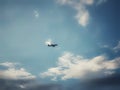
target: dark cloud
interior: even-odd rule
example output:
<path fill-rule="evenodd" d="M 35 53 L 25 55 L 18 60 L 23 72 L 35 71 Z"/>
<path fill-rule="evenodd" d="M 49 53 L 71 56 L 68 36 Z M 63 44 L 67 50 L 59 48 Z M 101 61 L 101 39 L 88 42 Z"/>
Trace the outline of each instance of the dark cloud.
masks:
<path fill-rule="evenodd" d="M 0 79 L 0 90 L 62 90 L 62 89 L 61 85 L 55 84 L 40 84 L 35 81 L 29 80 L 14 80 Z"/>
<path fill-rule="evenodd" d="M 91 84 L 92 85 L 107 86 L 105 85 L 109 86 L 107 85 L 117 86 L 115 85 L 120 85 L 120 74 L 115 74 L 104 78 L 94 79 Z"/>
<path fill-rule="evenodd" d="M 78 82 L 70 87 L 70 90 L 120 90 L 120 74 L 114 74 L 114 75 L 103 77 L 105 78 L 91 79 L 92 80 L 82 82 L 82 81 L 78 83 Z"/>
<path fill-rule="evenodd" d="M 120 83 L 120 74 L 113 74 L 113 75 L 102 78 L 91 80 L 90 81 L 86 83 L 89 89 L 90 90 L 120 90 L 120 85 L 119 87 Z"/>

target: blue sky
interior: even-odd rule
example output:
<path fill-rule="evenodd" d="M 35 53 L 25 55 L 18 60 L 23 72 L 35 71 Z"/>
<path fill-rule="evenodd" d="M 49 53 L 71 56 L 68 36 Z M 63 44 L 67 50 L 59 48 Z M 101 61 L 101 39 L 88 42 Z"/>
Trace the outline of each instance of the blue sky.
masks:
<path fill-rule="evenodd" d="M 112 81 L 110 78 L 114 79 L 118 78 L 120 66 L 120 31 L 119 22 L 120 24 L 119 15 L 119 0 L 0 0 L 0 13 L 1 11 L 0 18 L 0 79 L 8 79 L 12 84 L 11 80 L 32 80 L 37 81 L 42 83 L 46 85 L 44 87 L 39 87 L 39 85 L 33 90 L 48 88 L 45 90 L 51 90 L 50 87 L 59 88 L 54 90 L 77 90 L 82 89 L 87 90 L 90 88 L 83 88 L 85 87 L 89 87 L 93 90 L 92 88 L 98 84 L 94 79 L 100 80 L 106 80 L 110 79 Z M 44 43 L 49 40 L 59 45 L 56 47 L 49 47 Z M 16 85 L 20 86 L 20 90 L 28 87 L 32 83 L 22 85 L 16 84 Z M 109 84 L 105 85 L 107 89 L 112 90 Z M 117 89 L 115 90 L 120 90 L 120 87 L 112 85 Z M 105 90 L 105 87 L 100 86 L 100 90 Z M 89 85 L 92 81 L 94 85 Z M 45 84 L 49 82 L 50 86 Z M 66 84 L 61 84 L 64 82 Z M 12 86 L 12 90 L 14 90 Z"/>

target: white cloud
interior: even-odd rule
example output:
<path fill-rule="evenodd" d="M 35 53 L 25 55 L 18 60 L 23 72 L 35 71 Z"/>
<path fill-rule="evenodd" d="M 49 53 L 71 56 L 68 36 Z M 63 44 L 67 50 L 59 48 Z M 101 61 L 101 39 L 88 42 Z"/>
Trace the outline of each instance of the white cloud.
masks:
<path fill-rule="evenodd" d="M 4 66 L 8 68 L 5 70 L 0 70 L 0 78 L 9 79 L 35 79 L 35 76 L 28 72 L 23 68 L 15 69 L 18 67 L 14 66 L 17 64 L 9 62 L 4 62 L 6 63 L 0 63 L 1 66 Z"/>
<path fill-rule="evenodd" d="M 84 57 L 77 55 L 79 56 L 75 56 L 74 54 L 67 52 L 65 53 L 60 57 L 59 58 L 57 64 L 57 66 L 55 67 L 49 68 L 48 71 L 41 73 L 40 76 L 44 78 L 47 77 L 52 77 L 53 80 L 55 80 L 59 77 L 63 80 L 74 78 L 75 79 L 79 78 L 80 79 L 86 79 L 93 78 L 102 77 L 106 75 L 109 75 L 115 73 L 114 69 L 115 70 L 119 68 L 120 68 L 120 57 L 116 58 L 112 60 L 107 60 L 107 58 L 105 56 L 101 55 L 102 56 L 97 56 L 91 59 L 85 59 Z"/>
<path fill-rule="evenodd" d="M 69 5 L 77 11 L 77 13 L 75 17 L 79 24 L 83 26 L 86 26 L 88 23 L 90 16 L 89 18 L 89 13 L 87 9 L 86 8 L 87 5 L 92 5 L 94 2 L 94 0 L 78 0 L 80 1 L 76 0 L 58 0 L 59 3 L 64 5 L 67 4 Z"/>
<path fill-rule="evenodd" d="M 75 11 L 76 9 L 77 13 L 75 17 L 79 24 L 85 27 L 85 25 L 86 27 L 89 22 L 90 14 L 87 8 L 88 4 L 90 6 L 94 4 L 95 2 L 95 0 L 57 0 L 57 3 L 64 5 L 68 5 L 72 7 L 72 9 L 73 7 Z M 99 1 L 96 3 L 100 2 L 101 3 L 107 1 L 105 0 L 101 0 L 103 1 Z"/>
<path fill-rule="evenodd" d="M 36 10 L 34 10 L 34 14 L 35 18 L 39 18 L 39 12 Z"/>
<path fill-rule="evenodd" d="M 15 65 L 19 65 L 19 63 L 15 63 L 7 62 L 3 62 L 5 63 L 0 63 L 1 66 L 10 67 L 12 67 L 10 68 L 17 66 Z"/>
<path fill-rule="evenodd" d="M 116 52 L 120 51 L 120 40 L 117 45 L 118 46 L 116 46 L 112 49 Z"/>
<path fill-rule="evenodd" d="M 78 12 L 77 16 L 76 14 L 76 19 L 77 19 L 79 24 L 83 26 L 86 26 L 88 23 L 89 19 L 89 15 L 88 11 L 83 12 L 81 13 L 82 12 Z"/>

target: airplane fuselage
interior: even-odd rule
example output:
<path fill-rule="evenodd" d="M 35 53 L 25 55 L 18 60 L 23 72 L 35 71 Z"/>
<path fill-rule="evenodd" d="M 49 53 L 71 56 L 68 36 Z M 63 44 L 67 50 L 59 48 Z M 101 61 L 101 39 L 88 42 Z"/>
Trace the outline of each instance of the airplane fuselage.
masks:
<path fill-rule="evenodd" d="M 58 46 L 57 44 L 48 44 L 49 47 L 53 47 Z"/>

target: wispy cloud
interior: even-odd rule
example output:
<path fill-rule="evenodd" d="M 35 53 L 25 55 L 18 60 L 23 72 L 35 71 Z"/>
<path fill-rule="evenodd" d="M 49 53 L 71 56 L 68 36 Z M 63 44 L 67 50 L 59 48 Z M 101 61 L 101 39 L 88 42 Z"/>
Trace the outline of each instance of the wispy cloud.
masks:
<path fill-rule="evenodd" d="M 34 10 L 34 14 L 35 18 L 39 18 L 39 14 L 38 10 Z"/>
<path fill-rule="evenodd" d="M 110 50 L 111 50 L 111 51 L 116 53 L 120 51 L 120 41 L 118 41 L 116 45 L 114 47 L 107 45 L 98 45 L 102 48 L 106 48 Z"/>
<path fill-rule="evenodd" d="M 107 75 L 110 75 L 116 72 L 114 71 L 119 68 L 120 68 L 120 57 L 116 58 L 112 60 L 109 60 L 104 56 L 103 55 L 94 57 L 95 58 L 87 59 L 83 57 L 78 55 L 76 57 L 74 54 L 67 52 L 65 53 L 60 57 L 59 58 L 57 64 L 57 66 L 55 67 L 49 68 L 48 71 L 41 73 L 40 76 L 44 78 L 45 77 L 53 77 L 52 80 L 56 80 L 59 77 L 63 80 L 74 78 L 75 79 L 79 79 L 77 78 L 84 79 L 95 78 L 99 77 L 103 77 Z"/>
<path fill-rule="evenodd" d="M 95 0 L 56 0 L 57 2 L 58 3 L 64 5 L 68 5 L 72 7 L 72 9 L 73 7 L 75 11 L 76 9 L 77 13 L 75 17 L 78 22 L 80 25 L 85 27 L 85 25 L 86 27 L 89 22 L 90 16 L 89 10 L 88 12 L 87 6 L 90 6 L 94 4 L 95 2 L 96 4 Z M 97 4 L 99 2 L 100 5 L 104 0 L 98 0 Z"/>
<path fill-rule="evenodd" d="M 25 85 L 19 85 L 20 88 L 26 88 Z"/>
<path fill-rule="evenodd" d="M 116 46 L 112 49 L 116 52 L 120 51 L 120 40 L 117 45 L 118 46 Z"/>
<path fill-rule="evenodd" d="M 19 63 L 15 63 L 7 62 L 3 62 L 5 63 L 0 63 L 0 66 L 8 67 L 11 68 L 17 66 L 15 65 L 19 65 Z"/>
<path fill-rule="evenodd" d="M 28 72 L 23 68 L 18 68 L 17 66 L 18 64 L 10 62 L 3 62 L 5 63 L 0 63 L 0 66 L 3 66 L 7 68 L 8 69 L 2 70 L 0 70 L 0 78 L 7 79 L 34 79 L 37 77 Z"/>
<path fill-rule="evenodd" d="M 78 13 L 75 17 L 80 25 L 85 26 L 88 24 L 89 20 L 89 15 L 88 11 L 84 11 L 81 13 L 82 12 L 78 12 Z"/>
<path fill-rule="evenodd" d="M 98 0 L 96 3 L 96 5 L 99 5 L 108 1 L 109 0 Z"/>

